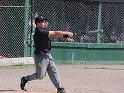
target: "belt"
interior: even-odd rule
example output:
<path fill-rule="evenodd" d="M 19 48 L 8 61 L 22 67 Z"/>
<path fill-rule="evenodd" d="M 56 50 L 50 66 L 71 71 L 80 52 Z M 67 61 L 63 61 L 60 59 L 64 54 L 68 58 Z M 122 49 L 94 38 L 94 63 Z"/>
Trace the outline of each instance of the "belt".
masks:
<path fill-rule="evenodd" d="M 50 53 L 49 49 L 48 51 L 40 51 L 41 55 L 42 54 Z"/>

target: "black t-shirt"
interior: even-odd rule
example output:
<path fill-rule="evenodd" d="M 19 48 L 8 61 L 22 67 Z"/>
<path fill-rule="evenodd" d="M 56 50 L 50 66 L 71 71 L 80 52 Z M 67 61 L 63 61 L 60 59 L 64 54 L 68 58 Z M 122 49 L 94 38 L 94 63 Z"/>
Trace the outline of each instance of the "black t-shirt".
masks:
<path fill-rule="evenodd" d="M 38 54 L 42 53 L 40 52 L 46 53 L 50 52 L 51 48 L 51 41 L 49 37 L 48 38 L 49 30 L 46 28 L 45 28 L 41 30 L 40 30 L 37 28 L 35 28 L 34 40 L 35 48 L 34 54 L 38 55 Z"/>

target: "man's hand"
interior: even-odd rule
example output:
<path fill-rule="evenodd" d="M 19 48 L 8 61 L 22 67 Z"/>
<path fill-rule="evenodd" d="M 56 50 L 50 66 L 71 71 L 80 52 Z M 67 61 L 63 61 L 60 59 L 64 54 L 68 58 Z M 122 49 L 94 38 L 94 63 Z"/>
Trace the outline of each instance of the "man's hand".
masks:
<path fill-rule="evenodd" d="M 64 38 L 65 42 L 74 42 L 74 39 L 70 38 Z"/>
<path fill-rule="evenodd" d="M 65 33 L 69 36 L 67 37 L 73 37 L 73 33 L 71 32 L 66 31 Z"/>
<path fill-rule="evenodd" d="M 72 39 L 73 35 L 73 33 L 71 32 L 66 31 L 64 35 L 63 34 L 64 41 L 69 42 L 73 42 L 75 40 Z"/>
<path fill-rule="evenodd" d="M 71 32 L 66 31 L 64 35 L 63 34 L 63 38 L 72 38 L 73 37 L 73 33 Z"/>

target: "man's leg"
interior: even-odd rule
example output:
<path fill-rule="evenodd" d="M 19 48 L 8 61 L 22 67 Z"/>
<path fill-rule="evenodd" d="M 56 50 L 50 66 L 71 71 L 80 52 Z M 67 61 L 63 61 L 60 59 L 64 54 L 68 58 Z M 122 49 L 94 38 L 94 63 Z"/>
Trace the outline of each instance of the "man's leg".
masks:
<path fill-rule="evenodd" d="M 62 89 L 62 87 L 59 75 L 58 76 L 58 72 L 54 62 L 54 60 L 49 52 L 49 61 L 50 59 L 49 63 L 50 62 L 48 67 L 47 70 L 49 76 L 52 82 L 57 89 L 58 93 L 66 93 L 64 89 L 63 87 Z"/>
<path fill-rule="evenodd" d="M 36 73 L 34 73 L 25 77 L 23 77 L 21 78 L 21 82 L 20 86 L 23 91 L 24 89 L 24 88 L 27 82 L 32 80 L 41 79 L 45 77 L 46 75 L 46 70 L 49 63 L 49 58 L 47 54 L 39 54 L 41 55 L 36 55 L 34 58 L 36 69 Z"/>
<path fill-rule="evenodd" d="M 37 55 L 36 54 L 35 59 L 36 73 L 35 73 L 31 75 L 26 76 L 26 79 L 29 81 L 39 79 L 43 79 L 46 75 L 46 70 L 49 64 L 49 59 L 46 52 L 45 54 L 44 54 Z"/>

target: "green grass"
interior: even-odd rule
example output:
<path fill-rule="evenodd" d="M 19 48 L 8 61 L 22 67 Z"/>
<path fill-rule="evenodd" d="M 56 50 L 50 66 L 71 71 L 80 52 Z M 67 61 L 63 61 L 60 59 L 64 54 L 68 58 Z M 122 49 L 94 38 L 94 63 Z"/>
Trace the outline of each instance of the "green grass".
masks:
<path fill-rule="evenodd" d="M 0 70 L 1 68 L 12 69 L 15 68 L 13 69 L 20 68 L 24 68 L 29 67 L 33 67 L 35 65 L 29 64 L 18 64 L 16 65 L 4 66 L 0 66 Z"/>

